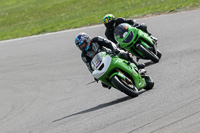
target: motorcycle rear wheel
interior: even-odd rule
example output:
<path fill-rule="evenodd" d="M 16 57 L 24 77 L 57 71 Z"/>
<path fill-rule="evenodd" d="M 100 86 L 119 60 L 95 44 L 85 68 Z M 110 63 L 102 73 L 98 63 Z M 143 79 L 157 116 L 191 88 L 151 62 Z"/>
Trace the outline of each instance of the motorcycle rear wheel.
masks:
<path fill-rule="evenodd" d="M 114 86 L 118 87 L 116 88 L 118 89 L 122 92 L 131 97 L 137 97 L 139 94 L 138 90 L 134 85 L 133 83 L 132 85 L 125 82 L 124 80 L 117 76 L 113 76 L 111 80 L 111 81 L 114 85 Z"/>

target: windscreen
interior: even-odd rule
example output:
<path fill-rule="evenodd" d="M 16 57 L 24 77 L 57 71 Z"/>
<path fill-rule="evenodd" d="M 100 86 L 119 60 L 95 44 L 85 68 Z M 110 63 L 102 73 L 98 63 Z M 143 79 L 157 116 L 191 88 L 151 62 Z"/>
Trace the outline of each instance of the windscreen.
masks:
<path fill-rule="evenodd" d="M 134 36 L 133 37 L 133 33 L 132 30 L 124 41 L 123 39 L 123 43 L 130 43 L 132 40 Z"/>
<path fill-rule="evenodd" d="M 102 57 L 103 59 L 102 54 L 103 53 L 99 53 L 96 55 L 95 56 L 92 60 L 91 63 L 91 65 L 93 69 L 98 68 L 102 61 Z"/>
<path fill-rule="evenodd" d="M 123 24 L 119 24 L 121 25 L 118 25 L 114 31 L 114 35 L 118 38 L 121 39 L 125 37 L 128 33 L 128 27 L 125 25 Z"/>

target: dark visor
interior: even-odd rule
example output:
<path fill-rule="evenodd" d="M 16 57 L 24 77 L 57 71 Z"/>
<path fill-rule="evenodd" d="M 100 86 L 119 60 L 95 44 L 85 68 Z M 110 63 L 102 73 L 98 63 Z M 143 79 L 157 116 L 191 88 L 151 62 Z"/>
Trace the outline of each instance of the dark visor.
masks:
<path fill-rule="evenodd" d="M 123 35 L 126 31 L 128 34 L 128 27 L 122 24 L 120 25 L 118 25 L 115 30 L 114 33 L 114 34 L 116 37 L 121 39 L 124 38 Z"/>

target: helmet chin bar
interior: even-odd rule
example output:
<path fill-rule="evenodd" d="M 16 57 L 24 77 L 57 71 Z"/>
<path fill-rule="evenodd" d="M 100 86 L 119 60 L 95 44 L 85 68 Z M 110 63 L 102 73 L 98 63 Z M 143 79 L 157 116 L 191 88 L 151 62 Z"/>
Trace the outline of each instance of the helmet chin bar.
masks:
<path fill-rule="evenodd" d="M 87 52 L 90 47 L 90 42 L 88 43 L 87 44 L 85 48 L 85 52 L 86 50 Z"/>

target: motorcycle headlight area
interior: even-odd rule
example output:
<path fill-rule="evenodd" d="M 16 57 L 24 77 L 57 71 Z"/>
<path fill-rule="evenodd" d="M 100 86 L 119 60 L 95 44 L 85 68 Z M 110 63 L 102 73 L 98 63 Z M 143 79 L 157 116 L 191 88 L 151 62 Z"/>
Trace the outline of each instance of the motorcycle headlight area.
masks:
<path fill-rule="evenodd" d="M 91 64 L 92 70 L 95 70 L 96 69 L 94 64 L 92 62 Z"/>
<path fill-rule="evenodd" d="M 100 60 L 95 61 L 97 62 L 93 62 L 92 61 L 91 66 L 93 70 L 97 69 L 100 65 L 102 61 Z"/>
<path fill-rule="evenodd" d="M 128 36 L 127 36 L 125 40 L 123 40 L 123 43 L 130 43 L 132 40 L 134 36 L 132 31 L 131 31 Z"/>

